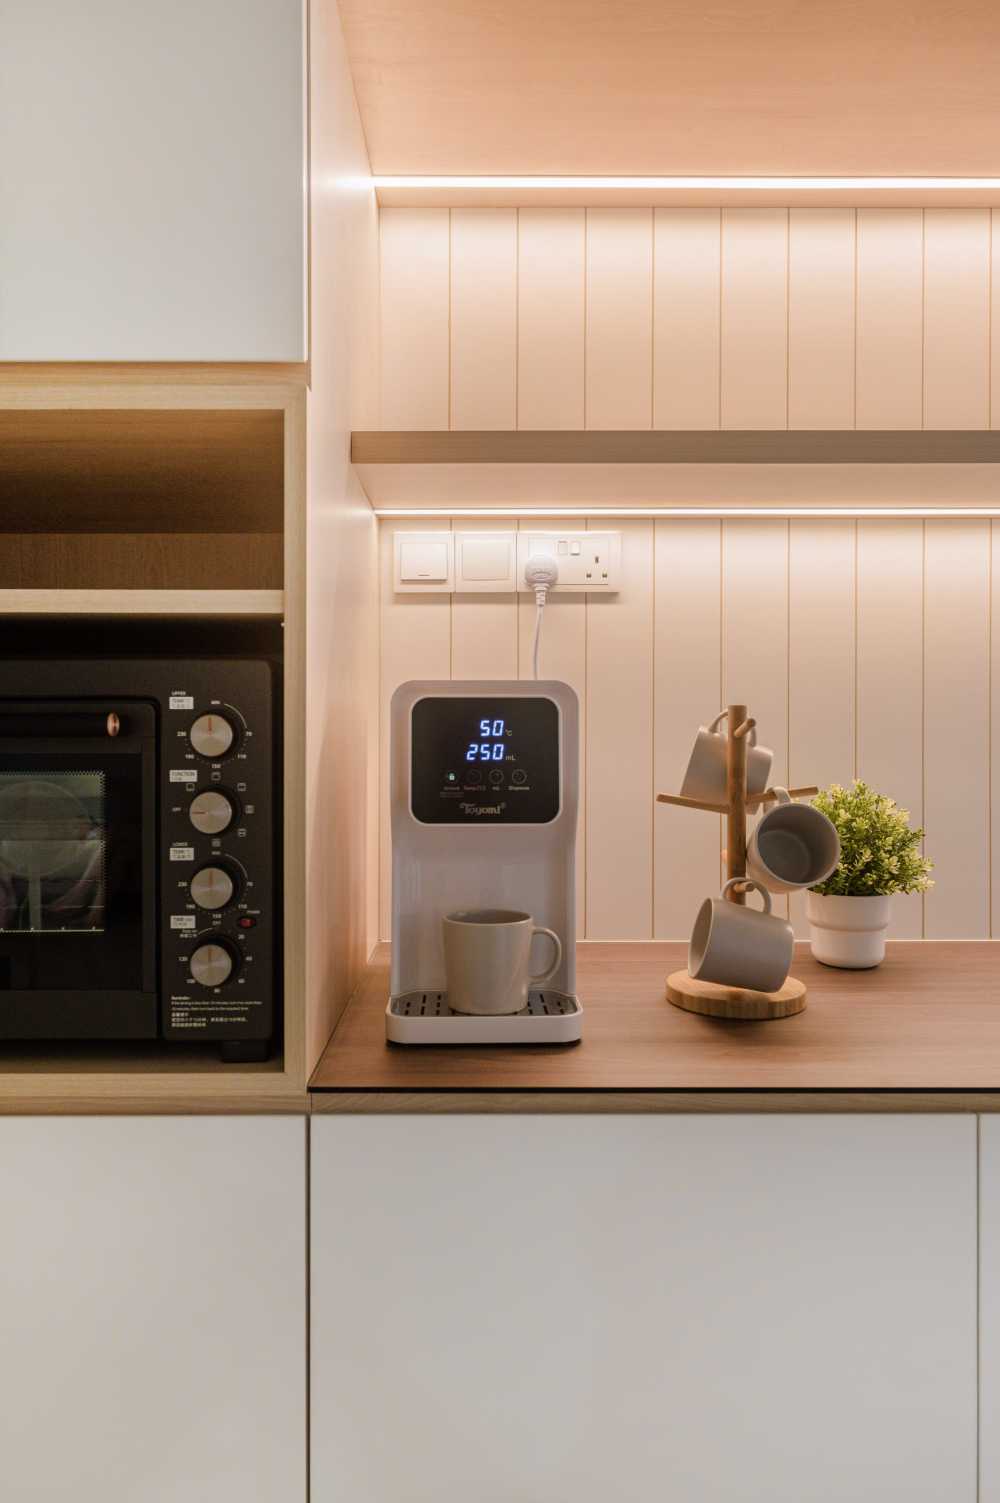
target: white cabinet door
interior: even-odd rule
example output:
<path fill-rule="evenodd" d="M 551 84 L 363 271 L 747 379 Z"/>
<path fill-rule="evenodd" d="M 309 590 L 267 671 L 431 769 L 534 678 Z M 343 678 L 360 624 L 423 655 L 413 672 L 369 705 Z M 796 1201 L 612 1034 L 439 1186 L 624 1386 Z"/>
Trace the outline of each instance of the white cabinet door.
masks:
<path fill-rule="evenodd" d="M 299 1503 L 305 1501 L 306 1359 L 305 1330 L 305 1124 L 302 1118 L 10 1118 L 0 1121 L 0 1496 L 23 1503 Z"/>
<path fill-rule="evenodd" d="M 304 359 L 304 0 L 22 0 L 0 4 L 0 361 L 294 361 Z"/>
<path fill-rule="evenodd" d="M 971 1117 L 872 1116 L 313 1117 L 312 1129 L 312 1503 L 633 1503 L 974 1503 L 976 1487 L 976 1125 Z"/>
<path fill-rule="evenodd" d="M 980 1120 L 980 1326 L 981 1380 L 980 1409 L 981 1503 L 1000 1503 L 1000 1116 L 983 1115 Z"/>

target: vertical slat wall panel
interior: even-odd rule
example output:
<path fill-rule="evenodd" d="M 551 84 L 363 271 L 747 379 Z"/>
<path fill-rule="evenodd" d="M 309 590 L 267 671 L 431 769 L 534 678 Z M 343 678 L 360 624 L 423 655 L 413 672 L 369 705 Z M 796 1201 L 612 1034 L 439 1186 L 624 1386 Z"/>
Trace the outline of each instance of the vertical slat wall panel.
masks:
<path fill-rule="evenodd" d="M 649 429 L 652 421 L 652 209 L 588 209 L 586 235 L 586 427 L 594 429 Z"/>
<path fill-rule="evenodd" d="M 721 217 L 719 209 L 656 209 L 654 216 L 654 282 L 653 427 L 659 429 L 715 429 L 719 427 Z"/>
<path fill-rule="evenodd" d="M 989 826 L 994 854 L 1000 849 L 1000 796 L 990 801 L 990 672 L 994 704 L 1000 702 L 1000 645 L 989 651 L 990 546 L 997 558 L 992 591 L 1000 596 L 1000 530 L 983 521 L 858 520 L 855 605 L 850 521 L 818 520 L 625 520 L 625 579 L 618 598 L 553 597 L 547 608 L 541 671 L 572 683 L 581 697 L 586 747 L 580 864 L 581 932 L 592 938 L 684 938 L 695 899 L 717 885 L 718 823 L 653 804 L 653 792 L 676 789 L 696 727 L 731 697 L 747 700 L 775 754 L 774 782 L 849 780 L 855 742 L 857 773 L 925 823 L 939 887 L 927 897 L 927 938 L 972 937 L 989 932 Z M 529 675 L 533 606 L 529 596 L 392 596 L 392 537 L 396 523 L 382 525 L 382 933 L 388 924 L 389 852 L 386 793 L 389 697 L 396 684 L 413 677 Z M 893 938 L 921 936 L 923 900 L 897 897 L 893 904 Z M 1000 876 L 993 884 L 994 926 L 1000 931 Z M 924 527 L 928 533 L 925 619 Z"/>
<path fill-rule="evenodd" d="M 925 212 L 924 329 L 924 427 L 934 429 L 975 429 L 990 426 L 989 351 L 990 209 L 930 209 Z"/>
<path fill-rule="evenodd" d="M 991 938 L 1000 939 L 1000 525 L 993 520 L 990 524 L 991 534 L 990 584 L 991 588 L 990 642 L 991 649 L 989 738 L 990 744 L 990 843 L 991 865 L 990 881 L 991 909 Z"/>
<path fill-rule="evenodd" d="M 787 425 L 787 275 L 788 211 L 784 209 L 722 210 L 721 340 L 721 427 L 728 429 L 784 429 Z"/>
<path fill-rule="evenodd" d="M 579 816 L 577 843 L 577 929 L 579 939 L 586 937 L 586 882 L 587 768 L 586 745 L 587 709 L 586 595 L 567 593 L 552 596 L 545 609 L 540 654 L 540 674 L 543 678 L 560 680 L 569 684 L 577 693 L 580 709 Z M 518 678 L 532 678 L 532 654 L 536 609 L 533 596 L 523 591 L 517 598 L 518 632 Z M 586 530 L 584 518 L 540 518 L 522 519 L 519 524 L 520 530 Z"/>
<path fill-rule="evenodd" d="M 451 428 L 456 429 L 513 429 L 516 425 L 517 302 L 517 212 L 513 209 L 452 209 L 451 214 Z"/>
<path fill-rule="evenodd" d="M 894 798 L 909 813 L 915 827 L 923 822 L 923 620 L 924 522 L 873 518 L 858 520 L 857 611 L 857 775 L 878 791 Z M 919 895 L 894 897 L 889 935 L 894 938 L 920 938 L 923 933 L 923 898 Z"/>
<path fill-rule="evenodd" d="M 849 209 L 791 209 L 789 218 L 788 427 L 794 429 L 848 429 L 854 426 L 855 211 Z"/>
<path fill-rule="evenodd" d="M 981 938 L 989 935 L 988 888 L 988 643 L 989 521 L 929 521 L 925 523 L 924 710 L 925 812 L 928 853 L 936 863 L 935 887 L 925 899 L 925 938 Z"/>
<path fill-rule="evenodd" d="M 380 218 L 381 302 L 380 306 L 381 426 L 391 430 L 441 430 L 449 427 L 449 211 L 445 209 L 396 209 L 383 207 Z"/>
<path fill-rule="evenodd" d="M 757 722 L 758 741 L 774 750 L 771 784 L 787 785 L 788 705 L 788 521 L 743 519 L 723 522 L 723 703 L 746 703 Z M 783 897 L 773 898 L 775 912 L 786 913 L 788 905 Z"/>
<path fill-rule="evenodd" d="M 389 819 L 389 707 L 392 694 L 399 684 L 415 678 L 449 678 L 451 674 L 451 598 L 448 594 L 410 595 L 393 593 L 394 532 L 412 530 L 412 523 L 380 523 L 381 635 L 380 824 L 380 933 L 388 939 L 391 926 L 391 835 Z M 435 529 L 447 528 L 448 524 L 438 522 Z"/>
<path fill-rule="evenodd" d="M 451 675 L 457 679 L 515 679 L 518 675 L 517 594 L 504 592 L 462 593 L 452 596 L 451 627 Z M 456 535 L 465 532 L 493 532 L 509 529 L 509 524 L 498 523 L 490 518 L 474 519 L 461 518 L 453 520 L 452 529 Z"/>
<path fill-rule="evenodd" d="M 585 211 L 579 208 L 552 208 L 519 210 L 518 249 L 518 427 L 524 429 L 583 429 L 584 423 L 585 245 Z"/>
<path fill-rule="evenodd" d="M 622 521 L 622 588 L 617 597 L 592 598 L 587 601 L 587 934 L 590 939 L 652 938 L 652 801 L 653 641 L 652 637 L 653 523 Z"/>
<path fill-rule="evenodd" d="M 791 784 L 818 784 L 822 789 L 835 782 L 849 786 L 854 775 L 855 747 L 855 558 L 856 524 L 852 521 L 793 521 L 789 525 L 789 553 L 788 774 Z M 804 894 L 792 894 L 789 901 L 790 915 L 798 937 L 808 937 Z"/>
<path fill-rule="evenodd" d="M 990 282 L 990 366 L 991 374 L 990 387 L 991 403 L 990 426 L 1000 428 L 1000 210 L 994 208 L 991 212 L 990 231 L 991 277 Z"/>
<path fill-rule="evenodd" d="M 722 704 L 721 669 L 721 525 L 718 520 L 664 520 L 655 522 L 654 681 L 654 791 L 678 793 L 698 726 L 709 724 Z M 720 820 L 703 812 L 655 804 L 652 815 L 654 823 L 654 938 L 673 939 L 689 934 L 700 901 L 718 888 L 720 869 Z"/>
<path fill-rule="evenodd" d="M 856 426 L 861 429 L 914 429 L 922 426 L 923 292 L 923 214 L 919 209 L 862 209 L 857 214 Z"/>

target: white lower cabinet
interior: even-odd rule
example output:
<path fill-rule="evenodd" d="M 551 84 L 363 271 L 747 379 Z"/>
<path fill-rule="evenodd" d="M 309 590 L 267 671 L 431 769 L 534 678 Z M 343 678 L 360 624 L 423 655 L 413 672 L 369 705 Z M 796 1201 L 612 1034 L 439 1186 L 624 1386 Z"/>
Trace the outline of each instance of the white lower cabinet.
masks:
<path fill-rule="evenodd" d="M 971 1116 L 329 1116 L 312 1120 L 312 1503 L 751 1503 L 974 1503 L 977 1488 L 976 1121 Z M 1000 1245 L 1000 1139 L 996 1140 L 997 1240 Z"/>
<path fill-rule="evenodd" d="M 300 1116 L 0 1119 L 0 1497 L 30 1503 L 304 1503 L 306 1374 L 306 1124 Z"/>
<path fill-rule="evenodd" d="M 981 1357 L 980 1378 L 980 1436 L 981 1480 L 980 1503 L 1000 1503 L 1000 1116 L 984 1115 L 980 1119 L 980 1310 Z"/>

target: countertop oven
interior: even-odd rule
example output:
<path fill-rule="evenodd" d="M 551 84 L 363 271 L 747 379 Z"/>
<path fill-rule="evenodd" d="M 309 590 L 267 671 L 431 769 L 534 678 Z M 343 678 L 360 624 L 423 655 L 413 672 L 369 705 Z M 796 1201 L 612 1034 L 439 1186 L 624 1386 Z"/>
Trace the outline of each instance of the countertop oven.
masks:
<path fill-rule="evenodd" d="M 0 1039 L 149 1040 L 218 1043 L 225 1059 L 265 1058 L 275 1029 L 278 892 L 272 663 L 248 658 L 125 659 L 9 659 L 0 664 Z"/>

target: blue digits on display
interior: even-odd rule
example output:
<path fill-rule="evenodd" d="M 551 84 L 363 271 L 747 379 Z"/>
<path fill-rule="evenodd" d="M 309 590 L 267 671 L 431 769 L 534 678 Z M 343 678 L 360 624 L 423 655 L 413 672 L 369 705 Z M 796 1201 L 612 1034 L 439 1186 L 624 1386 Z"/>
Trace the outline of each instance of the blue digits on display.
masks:
<path fill-rule="evenodd" d="M 505 757 L 506 747 L 502 739 L 487 741 L 470 741 L 465 757 L 467 763 L 478 761 L 483 762 L 502 762 Z M 484 737 L 501 738 L 505 735 L 505 720 L 501 718 L 496 719 L 482 718 L 479 724 L 480 735 Z"/>

